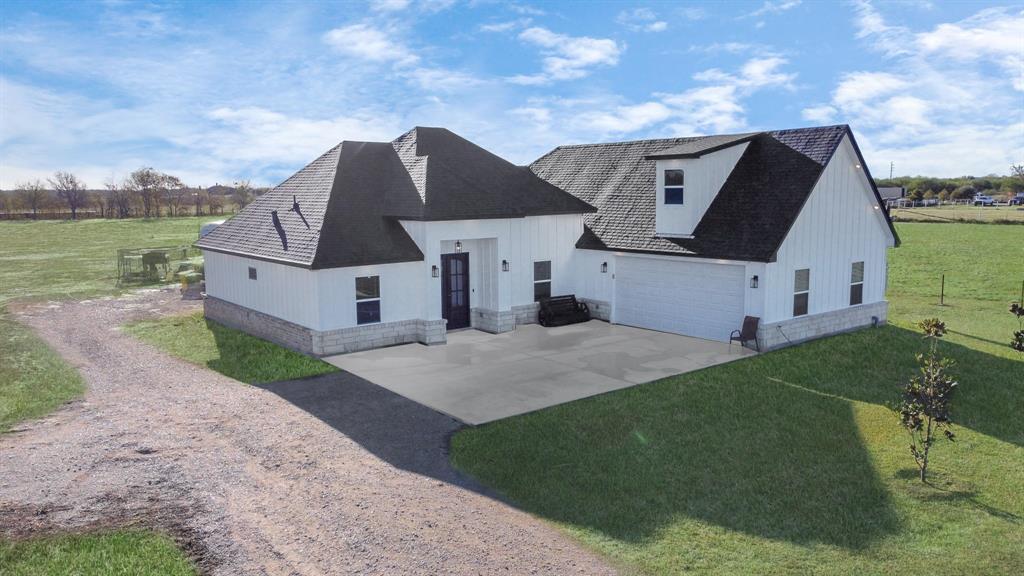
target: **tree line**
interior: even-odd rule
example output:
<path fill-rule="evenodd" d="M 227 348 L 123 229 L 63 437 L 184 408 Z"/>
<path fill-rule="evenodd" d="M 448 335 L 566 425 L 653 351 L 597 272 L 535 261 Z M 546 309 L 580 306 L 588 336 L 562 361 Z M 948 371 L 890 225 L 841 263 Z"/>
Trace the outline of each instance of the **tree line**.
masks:
<path fill-rule="evenodd" d="M 976 194 L 986 194 L 998 200 L 1008 200 L 1017 194 L 1024 191 L 1024 165 L 1013 165 L 1009 176 L 992 175 L 981 177 L 966 176 L 955 178 L 937 178 L 922 176 L 909 176 L 886 179 L 876 179 L 876 185 L 880 187 L 899 186 L 906 188 L 908 198 L 918 200 L 935 198 L 944 201 L 972 198 Z"/>
<path fill-rule="evenodd" d="M 113 179 L 105 183 L 103 189 L 89 189 L 85 182 L 71 172 L 58 171 L 44 181 L 37 179 L 18 183 L 13 190 L 0 191 L 0 213 L 9 218 L 23 217 L 35 219 L 53 213 L 68 213 L 73 221 L 84 214 L 104 218 L 152 218 L 211 214 L 223 214 L 226 208 L 233 210 L 242 209 L 266 189 L 253 188 L 247 180 L 237 182 L 231 187 L 217 186 L 206 189 L 187 186 L 179 177 L 158 171 L 150 167 L 144 167 L 134 171 L 127 177 L 119 181 Z"/>

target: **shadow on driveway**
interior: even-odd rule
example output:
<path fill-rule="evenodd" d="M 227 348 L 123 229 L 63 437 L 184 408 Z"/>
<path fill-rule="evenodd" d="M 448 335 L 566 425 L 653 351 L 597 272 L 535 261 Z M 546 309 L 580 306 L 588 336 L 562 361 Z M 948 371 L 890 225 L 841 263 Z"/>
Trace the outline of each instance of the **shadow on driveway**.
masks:
<path fill-rule="evenodd" d="M 448 439 L 462 424 L 454 419 L 371 383 L 348 372 L 338 372 L 309 378 L 255 385 L 277 395 L 319 419 L 353 440 L 378 457 L 396 467 L 433 478 L 491 496 L 496 496 L 471 479 L 453 469 L 448 460 Z"/>

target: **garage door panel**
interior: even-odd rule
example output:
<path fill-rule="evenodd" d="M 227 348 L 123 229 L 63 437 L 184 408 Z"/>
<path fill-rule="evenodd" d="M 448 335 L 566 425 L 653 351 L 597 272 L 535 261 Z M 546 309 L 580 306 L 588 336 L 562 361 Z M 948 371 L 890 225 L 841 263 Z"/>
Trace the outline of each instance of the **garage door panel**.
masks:
<path fill-rule="evenodd" d="M 620 258 L 616 265 L 615 319 L 617 323 L 723 341 L 727 341 L 730 332 L 740 327 L 743 318 L 745 270 L 742 266 L 636 258 Z"/>

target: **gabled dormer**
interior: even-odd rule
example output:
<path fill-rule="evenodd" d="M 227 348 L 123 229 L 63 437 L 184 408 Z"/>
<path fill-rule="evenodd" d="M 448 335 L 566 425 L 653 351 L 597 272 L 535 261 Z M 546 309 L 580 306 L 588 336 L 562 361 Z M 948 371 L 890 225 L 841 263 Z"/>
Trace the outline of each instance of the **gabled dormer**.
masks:
<path fill-rule="evenodd" d="M 655 232 L 657 236 L 686 238 L 690 237 L 752 139 L 757 133 L 702 137 L 649 155 L 645 158 L 656 163 L 656 213 Z"/>

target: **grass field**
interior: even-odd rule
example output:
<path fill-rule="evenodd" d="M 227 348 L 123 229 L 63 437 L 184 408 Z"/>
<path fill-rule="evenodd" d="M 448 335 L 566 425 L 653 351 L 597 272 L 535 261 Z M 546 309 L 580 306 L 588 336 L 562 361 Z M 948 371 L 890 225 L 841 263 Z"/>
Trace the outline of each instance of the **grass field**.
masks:
<path fill-rule="evenodd" d="M 73 535 L 45 538 L 22 542 L 0 542 L 0 574 L 11 576 L 191 576 L 197 573 L 189 561 L 183 557 L 170 539 L 158 534 L 142 532 L 117 532 L 103 535 Z"/>
<path fill-rule="evenodd" d="M 189 244 L 196 240 L 201 223 L 223 217 L 180 218 L 108 220 L 98 219 L 78 221 L 10 221 L 0 223 L 0 305 L 12 299 L 63 298 L 80 298 L 117 292 L 116 249 L 173 246 Z"/>
<path fill-rule="evenodd" d="M 1004 206 L 980 207 L 959 205 L 953 206 L 948 205 L 944 206 L 908 208 L 892 208 L 891 215 L 895 221 L 948 222 L 977 222 L 981 223 L 1004 222 L 1014 222 L 1024 224 L 1024 208 Z"/>
<path fill-rule="evenodd" d="M 0 433 L 6 431 L 18 421 L 41 416 L 84 392 L 84 383 L 76 371 L 66 363 L 31 331 L 13 320 L 0 309 Z"/>
<path fill-rule="evenodd" d="M 1006 309 L 1024 279 L 1024 246 L 1017 226 L 900 224 L 904 246 L 893 251 L 890 267 L 891 326 L 848 334 L 466 430 L 452 438 L 451 456 L 454 464 L 630 571 L 645 574 L 870 574 L 915 573 L 930 565 L 943 574 L 1020 574 L 1024 566 L 1024 359 L 1006 345 L 1016 323 Z M 887 405 L 896 399 L 900 383 L 915 371 L 914 353 L 925 345 L 910 327 L 925 316 L 940 316 L 952 331 L 941 350 L 956 360 L 961 387 L 953 409 L 959 441 L 934 448 L 932 485 L 919 483 L 904 433 Z M 947 273 L 947 306 L 938 307 L 938 276 Z"/>
<path fill-rule="evenodd" d="M 335 367 L 322 361 L 291 351 L 269 342 L 206 320 L 201 313 L 187 316 L 164 318 L 152 321 L 143 321 L 126 326 L 126 330 L 135 336 L 187 361 L 204 366 L 240 381 L 251 384 L 293 379 L 338 371 Z"/>

